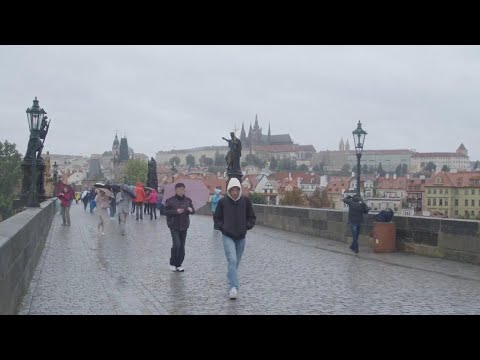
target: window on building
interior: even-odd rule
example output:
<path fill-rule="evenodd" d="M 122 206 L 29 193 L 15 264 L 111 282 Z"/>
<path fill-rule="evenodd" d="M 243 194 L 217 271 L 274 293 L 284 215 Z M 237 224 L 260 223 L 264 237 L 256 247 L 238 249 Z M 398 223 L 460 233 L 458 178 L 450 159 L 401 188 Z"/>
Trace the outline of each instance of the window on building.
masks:
<path fill-rule="evenodd" d="M 448 189 L 445 189 L 445 194 L 448 194 Z"/>
<path fill-rule="evenodd" d="M 445 206 L 448 206 L 448 201 L 449 200 L 445 199 Z"/>
<path fill-rule="evenodd" d="M 448 216 L 448 210 L 445 210 L 445 215 Z"/>
<path fill-rule="evenodd" d="M 454 194 L 457 195 L 459 194 L 458 188 L 457 190 L 456 188 Z"/>
<path fill-rule="evenodd" d="M 469 200 L 465 199 L 465 206 L 468 206 L 468 201 Z"/>
<path fill-rule="evenodd" d="M 443 194 L 443 189 L 440 189 L 439 192 L 439 194 Z"/>
<path fill-rule="evenodd" d="M 469 215 L 469 214 L 467 210 L 464 211 L 466 217 L 470 216 Z"/>
<path fill-rule="evenodd" d="M 464 191 L 464 195 L 468 195 L 468 191 L 466 188 Z"/>
<path fill-rule="evenodd" d="M 471 195 L 475 195 L 475 189 L 472 189 L 471 191 Z"/>
<path fill-rule="evenodd" d="M 470 216 L 474 216 L 475 215 L 475 211 L 472 210 L 470 214 L 472 215 Z"/>
<path fill-rule="evenodd" d="M 458 216 L 458 210 L 455 210 L 455 215 Z"/>
<path fill-rule="evenodd" d="M 433 189 L 433 194 L 437 194 L 437 190 L 435 189 Z"/>
<path fill-rule="evenodd" d="M 439 199 L 439 206 L 443 206 L 443 199 Z"/>
<path fill-rule="evenodd" d="M 433 206 L 436 206 L 436 200 L 434 197 L 433 202 Z"/>
<path fill-rule="evenodd" d="M 474 202 L 475 203 L 474 199 L 472 199 L 471 202 L 471 206 L 474 207 L 475 206 Z"/>
<path fill-rule="evenodd" d="M 428 192 L 428 194 L 431 194 L 431 189 L 429 187 Z"/>

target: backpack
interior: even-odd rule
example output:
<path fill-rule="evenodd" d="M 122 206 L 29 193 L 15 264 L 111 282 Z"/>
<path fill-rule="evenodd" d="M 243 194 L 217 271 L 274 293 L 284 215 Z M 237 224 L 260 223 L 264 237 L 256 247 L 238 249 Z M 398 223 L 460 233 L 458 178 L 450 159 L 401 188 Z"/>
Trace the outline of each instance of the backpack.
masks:
<path fill-rule="evenodd" d="M 389 209 L 387 209 L 379 212 L 378 214 L 374 216 L 374 220 L 378 222 L 391 222 L 394 214 L 393 210 Z"/>

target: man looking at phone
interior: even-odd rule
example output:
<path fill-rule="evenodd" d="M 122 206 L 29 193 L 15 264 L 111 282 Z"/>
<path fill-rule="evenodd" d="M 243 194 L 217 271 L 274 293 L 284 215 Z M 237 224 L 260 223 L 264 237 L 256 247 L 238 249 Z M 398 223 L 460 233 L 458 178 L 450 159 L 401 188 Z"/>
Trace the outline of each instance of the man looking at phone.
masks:
<path fill-rule="evenodd" d="M 170 270 L 173 271 L 184 272 L 182 265 L 185 255 L 185 246 L 187 231 L 190 224 L 189 215 L 195 213 L 191 199 L 185 196 L 185 186 L 182 182 L 175 185 L 175 195 L 166 200 L 165 207 L 165 211 L 167 220 L 167 224 L 171 232 L 172 238 L 172 243 L 170 263 Z"/>

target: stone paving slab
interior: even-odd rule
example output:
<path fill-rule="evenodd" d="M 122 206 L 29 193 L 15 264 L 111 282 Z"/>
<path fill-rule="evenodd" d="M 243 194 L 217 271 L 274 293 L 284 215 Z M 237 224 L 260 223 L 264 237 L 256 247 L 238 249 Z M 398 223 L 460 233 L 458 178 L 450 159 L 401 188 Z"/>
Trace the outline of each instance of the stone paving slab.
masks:
<path fill-rule="evenodd" d="M 117 222 L 109 222 L 105 238 L 96 234 L 97 216 L 83 211 L 83 205 L 73 205 L 71 211 L 72 227 L 61 227 L 61 216 L 56 214 L 45 248 L 29 289 L 18 312 L 20 314 L 453 314 L 480 314 L 480 266 L 402 253 L 376 254 L 362 247 L 359 255 L 353 254 L 346 244 L 259 226 L 248 233 L 245 252 L 238 272 L 241 286 L 238 299 L 234 302 L 228 299 L 226 280 L 226 263 L 221 234 L 213 229 L 212 220 L 210 216 L 192 216 L 186 243 L 185 273 L 173 273 L 168 270 L 171 241 L 164 217 L 151 221 L 146 219 L 137 222 L 129 216 L 126 236 L 121 236 Z"/>

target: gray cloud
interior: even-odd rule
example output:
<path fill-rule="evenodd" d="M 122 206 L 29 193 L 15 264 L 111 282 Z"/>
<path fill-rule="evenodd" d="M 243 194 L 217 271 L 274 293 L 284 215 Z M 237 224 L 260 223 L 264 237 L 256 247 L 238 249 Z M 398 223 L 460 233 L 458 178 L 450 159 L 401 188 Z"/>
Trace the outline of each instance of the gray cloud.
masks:
<path fill-rule="evenodd" d="M 420 151 L 454 151 L 463 141 L 473 159 L 480 159 L 480 152 L 476 140 L 477 118 L 480 113 L 480 46 L 447 46 L 0 46 L 0 139 L 16 142 L 21 151 L 25 150 L 28 138 L 25 110 L 36 95 L 51 118 L 52 124 L 45 147 L 53 153 L 78 154 L 100 153 L 110 148 L 115 130 L 127 134 L 129 146 L 152 157 L 156 151 L 223 143 L 221 137 L 244 121 L 247 128 L 257 112 L 265 132 L 270 121 L 273 133 L 290 133 L 297 143 L 314 145 L 319 150 L 337 148 L 340 137 L 350 137 L 357 121 L 361 120 L 367 132 L 366 148 L 374 149 L 397 148 L 414 148 Z"/>

